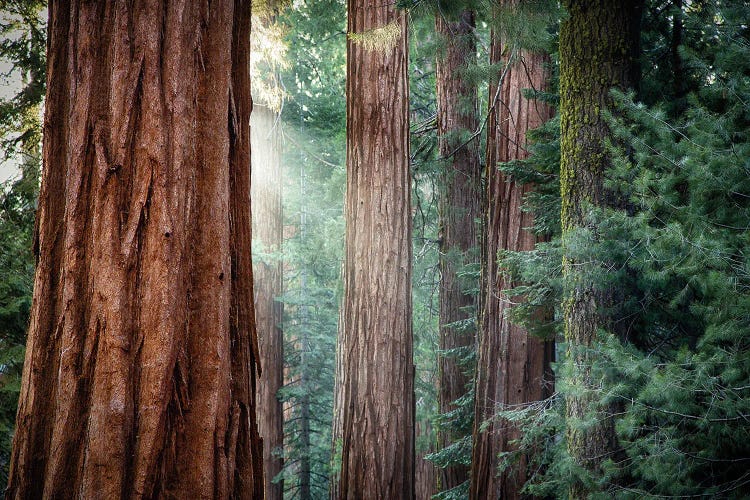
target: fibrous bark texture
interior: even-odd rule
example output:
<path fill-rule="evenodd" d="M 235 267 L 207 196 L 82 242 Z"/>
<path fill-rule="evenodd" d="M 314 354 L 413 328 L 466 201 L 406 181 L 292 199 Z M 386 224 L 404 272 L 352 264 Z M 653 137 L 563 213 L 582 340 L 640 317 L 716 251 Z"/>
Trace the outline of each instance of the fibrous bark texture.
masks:
<path fill-rule="evenodd" d="M 344 291 L 340 337 L 343 358 L 342 391 L 343 411 L 340 498 L 397 499 L 414 499 L 414 371 L 412 350 L 411 263 L 411 231 L 407 57 L 407 30 L 405 13 L 397 11 L 393 3 L 376 0 L 350 0 L 348 4 L 347 91 L 347 189 L 345 201 L 346 231 L 345 242 Z"/>
<path fill-rule="evenodd" d="M 487 155 L 486 231 L 483 251 L 479 353 L 478 358 L 470 495 L 472 499 L 491 498 L 515 499 L 521 497 L 520 490 L 527 479 L 526 459 L 523 455 L 513 467 L 497 474 L 501 453 L 516 450 L 511 441 L 520 438 L 519 430 L 506 420 L 493 419 L 482 429 L 483 424 L 500 410 L 518 409 L 545 398 L 552 392 L 549 365 L 553 355 L 553 345 L 529 334 L 524 329 L 512 324 L 507 316 L 513 301 L 505 292 L 517 284 L 507 281 L 497 263 L 498 252 L 503 250 L 520 251 L 534 249 L 537 239 L 528 229 L 533 225 L 533 214 L 522 210 L 523 198 L 534 186 L 518 183 L 498 169 L 498 163 L 528 157 L 526 136 L 528 131 L 541 125 L 553 116 L 550 107 L 540 101 L 524 97 L 523 89 L 546 89 L 548 77 L 548 56 L 513 48 L 513 40 L 502 40 L 493 33 L 490 57 L 493 64 L 504 63 L 501 80 L 490 85 L 491 110 L 488 122 Z"/>
<path fill-rule="evenodd" d="M 281 328 L 283 305 L 277 298 L 282 295 L 282 261 L 280 255 L 283 240 L 281 154 L 281 132 L 277 114 L 267 107 L 256 105 L 253 110 L 251 122 L 251 144 L 253 157 L 251 198 L 252 202 L 254 245 L 259 252 L 254 259 L 254 282 L 256 323 L 263 371 L 258 380 L 257 393 L 258 409 L 258 429 L 264 445 L 263 456 L 265 475 L 265 499 L 270 500 L 280 500 L 283 495 L 283 482 L 271 482 L 283 469 L 283 460 L 279 453 L 283 446 L 283 419 L 282 404 L 276 395 L 283 384 L 284 373 L 283 352 L 283 333 Z"/>
<path fill-rule="evenodd" d="M 567 447 L 574 460 L 585 469 L 595 473 L 601 473 L 599 466 L 607 458 L 617 460 L 619 448 L 616 437 L 612 409 L 594 405 L 597 381 L 592 380 L 591 369 L 593 355 L 586 349 L 591 346 L 600 330 L 616 331 L 610 312 L 616 291 L 598 285 L 592 277 L 594 268 L 607 264 L 589 260 L 581 262 L 568 244 L 571 238 L 580 238 L 581 230 L 586 230 L 592 247 L 599 241 L 597 228 L 590 215 L 591 208 L 618 206 L 620 202 L 604 188 L 604 172 L 610 163 L 604 143 L 611 134 L 602 112 L 611 105 L 610 88 L 625 89 L 637 83 L 637 67 L 635 63 L 642 5 L 640 1 L 589 0 L 563 2 L 570 16 L 562 23 L 560 35 L 561 191 L 562 198 L 563 272 L 566 284 L 566 296 L 563 304 L 565 336 L 568 347 L 567 357 L 572 371 L 568 385 L 577 388 L 576 393 L 567 395 Z M 571 487 L 570 498 L 584 498 L 588 491 L 581 482 Z M 596 423 L 589 425 L 580 425 L 585 418 Z"/>
<path fill-rule="evenodd" d="M 466 291 L 457 274 L 465 264 L 471 263 L 477 246 L 477 238 L 475 221 L 480 215 L 480 187 L 481 177 L 478 138 L 466 142 L 466 135 L 478 129 L 477 89 L 464 78 L 463 71 L 476 59 L 476 43 L 474 37 L 474 13 L 466 10 L 454 21 L 447 21 L 440 13 L 436 17 L 436 31 L 446 42 L 445 52 L 437 58 L 436 73 L 439 149 L 444 162 L 440 198 L 440 266 L 441 276 L 439 297 L 440 350 L 446 351 L 473 346 L 474 340 L 474 327 L 456 326 L 460 322 L 465 322 L 473 316 L 474 297 Z M 460 366 L 454 354 L 439 356 L 439 411 L 443 414 L 457 409 L 453 402 L 467 393 L 469 380 L 464 367 Z M 440 470 L 440 486 L 442 490 L 454 488 L 468 479 L 468 467 L 457 465 Z M 440 431 L 439 444 L 443 448 L 451 444 L 454 438 L 449 431 Z"/>
<path fill-rule="evenodd" d="M 261 443 L 255 425 L 255 371 L 258 358 L 254 322 L 250 239 L 249 116 L 252 105 L 248 70 L 250 2 L 225 0 L 209 3 L 168 1 L 54 2 L 49 3 L 48 80 L 44 126 L 44 164 L 35 247 L 38 263 L 7 498 L 262 498 Z"/>
<path fill-rule="evenodd" d="M 422 447 L 422 450 L 417 450 L 415 465 L 415 500 L 430 500 L 438 491 L 438 470 L 433 463 L 423 457 L 434 451 L 434 440 L 427 445 Z M 430 437 L 432 433 L 431 423 L 428 420 L 420 422 L 418 420 L 415 424 L 415 437 L 417 449 L 419 448 L 420 438 L 424 439 L 424 436 Z"/>

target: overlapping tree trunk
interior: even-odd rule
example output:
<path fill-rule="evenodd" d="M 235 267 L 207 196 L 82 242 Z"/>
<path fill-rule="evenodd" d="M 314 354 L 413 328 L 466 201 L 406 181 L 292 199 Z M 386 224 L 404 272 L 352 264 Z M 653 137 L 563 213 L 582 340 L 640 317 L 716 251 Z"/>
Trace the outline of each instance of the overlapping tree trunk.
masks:
<path fill-rule="evenodd" d="M 507 315 L 513 300 L 504 292 L 516 284 L 507 281 L 497 264 L 498 252 L 502 250 L 520 251 L 534 249 L 537 238 L 528 230 L 533 224 L 533 215 L 522 210 L 523 197 L 534 187 L 518 183 L 497 169 L 498 163 L 527 157 L 526 136 L 528 131 L 541 125 L 552 116 L 551 108 L 542 102 L 524 97 L 523 89 L 546 89 L 548 76 L 548 56 L 514 49 L 512 40 L 501 40 L 493 36 L 490 55 L 492 64 L 503 63 L 502 80 L 490 86 L 491 112 L 488 123 L 487 156 L 487 187 L 486 238 L 483 249 L 480 327 L 470 497 L 475 499 L 486 498 L 516 499 L 521 497 L 520 491 L 526 480 L 526 458 L 522 457 L 512 468 L 498 475 L 499 453 L 515 450 L 510 441 L 519 438 L 519 430 L 507 421 L 492 418 L 499 410 L 519 408 L 548 396 L 550 387 L 548 368 L 553 354 L 552 345 L 530 335 L 523 329 L 511 323 Z M 484 430 L 482 424 L 489 420 Z"/>
<path fill-rule="evenodd" d="M 284 305 L 276 298 L 282 295 L 282 262 L 280 254 L 283 240 L 281 156 L 281 132 L 277 114 L 267 107 L 256 104 L 252 114 L 251 127 L 253 163 L 252 174 L 252 191 L 253 235 L 256 247 L 263 257 L 254 259 L 254 282 L 256 323 L 263 371 L 258 380 L 257 392 L 259 433 L 263 440 L 263 459 L 265 470 L 265 499 L 270 500 L 280 500 L 283 495 L 283 482 L 272 483 L 283 467 L 283 460 L 278 453 L 283 447 L 283 420 L 282 404 L 276 395 L 284 383 L 283 336 L 281 325 Z"/>
<path fill-rule="evenodd" d="M 340 337 L 343 367 L 340 379 L 343 408 L 340 487 L 339 498 L 383 499 L 388 498 L 410 499 L 414 497 L 414 369 L 412 355 L 411 259 L 412 255 L 409 156 L 409 120 L 407 62 L 407 31 L 405 14 L 397 11 L 393 3 L 376 0 L 350 0 L 348 4 L 347 91 L 347 189 L 345 201 L 346 225 L 343 298 Z"/>
<path fill-rule="evenodd" d="M 250 241 L 249 117 L 251 105 L 248 69 L 250 21 L 250 2 L 225 0 L 208 3 L 167 1 L 121 2 L 51 2 L 49 6 L 48 85 L 44 131 L 44 167 L 34 248 L 38 259 L 31 319 L 7 496 L 11 498 L 262 498 L 261 444 L 255 425 L 255 371 L 258 358 L 254 322 Z"/>
<path fill-rule="evenodd" d="M 480 215 L 480 187 L 481 177 L 478 138 L 468 141 L 464 137 L 479 128 L 476 87 L 468 82 L 462 73 L 476 59 L 476 43 L 474 37 L 474 12 L 464 10 L 455 21 L 447 21 L 439 12 L 436 16 L 436 30 L 446 41 L 445 53 L 438 56 L 436 68 L 439 150 L 444 162 L 440 198 L 440 265 L 441 277 L 439 295 L 440 350 L 445 351 L 472 346 L 475 340 L 473 331 L 455 325 L 470 318 L 475 300 L 462 284 L 457 272 L 472 260 L 472 253 L 477 247 L 476 220 Z M 439 409 L 442 414 L 455 410 L 454 402 L 467 393 L 469 378 L 454 356 L 442 354 L 439 358 Z M 468 467 L 456 465 L 440 470 L 440 488 L 446 491 L 468 480 Z M 439 443 L 442 448 L 449 445 L 454 441 L 449 431 L 440 431 Z"/>

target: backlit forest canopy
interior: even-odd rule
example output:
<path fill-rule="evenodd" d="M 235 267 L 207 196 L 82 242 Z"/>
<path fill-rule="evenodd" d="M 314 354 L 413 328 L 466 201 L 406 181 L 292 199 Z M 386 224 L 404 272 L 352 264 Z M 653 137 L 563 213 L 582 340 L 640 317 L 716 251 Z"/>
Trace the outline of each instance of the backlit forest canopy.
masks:
<path fill-rule="evenodd" d="M 0 480 L 8 498 L 95 497 L 519 499 L 523 498 L 750 498 L 750 55 L 750 2 L 743 0 L 265 0 L 104 2 L 0 0 L 0 131 L 2 172 L 9 172 L 0 192 Z"/>

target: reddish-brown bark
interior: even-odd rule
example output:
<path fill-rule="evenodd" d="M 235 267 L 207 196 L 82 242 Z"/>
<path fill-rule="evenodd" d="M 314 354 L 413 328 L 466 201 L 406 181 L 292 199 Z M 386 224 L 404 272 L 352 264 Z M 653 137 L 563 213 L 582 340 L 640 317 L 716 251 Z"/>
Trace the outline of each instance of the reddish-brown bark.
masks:
<path fill-rule="evenodd" d="M 435 444 L 433 439 L 431 439 L 432 429 L 429 421 L 422 421 L 415 424 L 416 455 L 415 468 L 415 500 L 430 500 L 438 491 L 438 478 L 439 472 L 435 465 L 424 457 L 426 455 L 435 451 Z M 425 442 L 422 441 L 428 439 L 431 441 Z"/>
<path fill-rule="evenodd" d="M 549 395 L 548 367 L 553 354 L 552 345 L 530 335 L 523 329 L 511 323 L 506 315 L 513 302 L 503 291 L 515 285 L 506 281 L 498 268 L 497 257 L 500 250 L 532 250 L 536 242 L 535 236 L 526 229 L 533 225 L 533 215 L 520 209 L 524 197 L 534 186 L 520 185 L 497 169 L 498 163 L 527 157 L 526 136 L 528 131 L 539 126 L 551 117 L 551 109 L 543 103 L 523 97 L 522 90 L 527 88 L 544 89 L 547 84 L 547 56 L 521 50 L 516 52 L 505 46 L 503 41 L 493 37 L 490 56 L 492 63 L 509 62 L 508 55 L 513 57 L 501 81 L 490 86 L 491 111 L 488 123 L 487 156 L 487 190 L 486 241 L 483 249 L 480 329 L 472 458 L 471 498 L 521 498 L 520 490 L 526 480 L 526 461 L 524 457 L 511 469 L 498 476 L 499 453 L 515 449 L 509 442 L 519 437 L 519 430 L 506 421 L 493 419 L 483 431 L 480 427 L 500 409 L 517 408 L 531 402 L 543 399 Z"/>
<path fill-rule="evenodd" d="M 436 17 L 436 30 L 446 41 L 445 53 L 438 56 L 436 69 L 437 115 L 440 154 L 444 161 L 440 199 L 440 267 L 441 275 L 439 299 L 440 349 L 447 350 L 471 346 L 475 340 L 472 330 L 462 331 L 450 325 L 471 318 L 475 298 L 467 293 L 457 274 L 463 265 L 470 263 L 475 258 L 472 254 L 477 245 L 476 219 L 480 216 L 480 186 L 481 176 L 478 138 L 467 142 L 461 137 L 478 129 L 477 88 L 467 82 L 462 72 L 476 57 L 476 45 L 474 37 L 474 13 L 466 10 L 455 21 L 449 22 L 439 13 Z M 453 402 L 467 393 L 469 379 L 455 357 L 440 355 L 439 360 L 439 409 L 442 414 L 456 409 Z M 456 465 L 440 470 L 440 488 L 446 491 L 468 480 L 468 467 Z M 440 431 L 439 445 L 444 448 L 454 441 L 449 431 Z"/>
<path fill-rule="evenodd" d="M 362 34 L 377 28 L 396 27 L 394 43 L 369 50 L 366 43 L 349 40 L 347 50 L 347 189 L 345 201 L 346 225 L 343 298 L 340 336 L 343 370 L 340 380 L 343 406 L 341 467 L 339 497 L 344 498 L 382 499 L 387 498 L 414 499 L 414 369 L 412 355 L 411 258 L 411 231 L 407 57 L 407 30 L 405 13 L 397 11 L 393 3 L 376 0 L 349 0 L 348 33 Z"/>
<path fill-rule="evenodd" d="M 250 20 L 249 2 L 224 0 L 206 4 L 191 2 L 49 2 L 48 83 L 44 129 L 44 165 L 35 246 L 38 264 L 7 498 L 230 498 L 262 498 L 261 444 L 255 425 L 255 367 L 258 360 L 252 300 L 249 194 L 249 117 L 251 106 L 248 67 Z"/>
<path fill-rule="evenodd" d="M 265 499 L 270 500 L 280 500 L 283 495 L 283 482 L 273 483 L 273 478 L 280 473 L 283 467 L 283 460 L 277 453 L 283 446 L 283 422 L 282 405 L 277 396 L 278 391 L 283 385 L 284 372 L 283 353 L 283 333 L 281 329 L 283 305 L 277 298 L 282 294 L 282 262 L 280 256 L 283 238 L 282 200 L 281 195 L 281 132 L 276 113 L 265 106 L 255 104 L 251 119 L 253 164 L 252 173 L 252 190 L 253 238 L 261 256 L 254 258 L 254 282 L 256 323 L 263 371 L 258 380 L 257 394 L 258 408 L 258 429 L 264 443 L 263 458 L 265 473 Z"/>

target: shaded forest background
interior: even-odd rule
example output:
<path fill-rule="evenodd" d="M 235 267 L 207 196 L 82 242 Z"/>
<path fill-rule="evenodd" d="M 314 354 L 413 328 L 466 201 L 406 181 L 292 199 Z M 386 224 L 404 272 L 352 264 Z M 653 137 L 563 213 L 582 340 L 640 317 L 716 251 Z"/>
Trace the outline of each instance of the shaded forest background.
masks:
<path fill-rule="evenodd" d="M 571 229 L 561 222 L 561 131 L 559 114 L 529 133 L 530 158 L 487 164 L 488 118 L 496 103 L 492 89 L 523 51 L 547 53 L 547 88 L 525 90 L 526 98 L 560 109 L 560 23 L 571 15 L 555 2 L 439 2 L 400 2 L 408 11 L 413 239 L 413 316 L 416 416 L 416 489 L 418 498 L 467 498 L 475 437 L 495 422 L 522 430 L 492 464 L 491 475 L 524 468 L 524 494 L 558 497 L 578 488 L 598 497 L 701 496 L 741 499 L 750 489 L 750 256 L 747 252 L 750 218 L 750 10 L 748 1 L 646 1 L 639 28 L 638 80 L 629 88 L 610 92 L 611 108 L 601 112 L 609 132 L 604 148 L 608 163 L 601 184 L 619 203 L 587 207 L 585 222 Z M 271 450 L 284 461 L 274 478 L 286 498 L 325 498 L 341 465 L 333 433 L 334 385 L 344 243 L 344 194 L 346 183 L 346 4 L 340 0 L 308 0 L 258 9 L 253 24 L 255 105 L 274 116 L 252 132 L 281 143 L 283 244 L 274 250 L 254 241 L 255 266 L 281 266 L 282 288 L 273 299 L 283 306 L 283 386 L 277 395 L 283 406 L 283 446 Z M 487 207 L 487 181 L 493 168 L 515 182 L 536 186 L 523 199 L 524 211 L 534 214 L 532 230 L 539 242 L 533 249 L 498 252 L 498 270 L 514 288 L 506 292 L 517 303 L 508 316 L 515 325 L 546 341 L 555 340 L 554 393 L 535 403 L 493 408 L 494 413 L 475 423 L 475 377 L 481 330 L 482 236 L 489 232 L 483 215 L 474 221 L 480 242 L 467 253 L 443 247 L 441 193 L 445 193 L 447 159 L 439 144 L 436 68 L 451 42 L 435 30 L 435 17 L 454 23 L 465 10 L 475 13 L 475 27 L 467 33 L 475 47 L 459 76 L 477 93 L 474 102 L 459 103 L 476 114 L 476 128 L 452 132 L 455 145 L 475 141 L 482 170 L 481 206 Z M 2 1 L 0 56 L 14 66 L 9 81 L 20 82 L 19 92 L 0 103 L 0 131 L 5 161 L 18 167 L 18 175 L 4 184 L 0 204 L 0 482 L 6 482 L 34 273 L 32 243 L 41 158 L 41 116 L 45 85 L 45 2 Z M 616 290 L 596 339 L 588 345 L 571 346 L 564 332 L 571 282 L 564 266 L 581 262 L 584 277 L 598 289 Z M 441 340 L 440 306 L 441 259 L 454 262 L 462 293 L 470 298 L 462 319 L 449 327 L 468 341 L 447 350 Z M 616 455 L 599 457 L 597 467 L 582 465 L 563 437 L 598 424 L 603 411 L 611 418 L 619 445 Z M 451 358 L 469 382 L 447 412 L 440 414 L 440 362 Z M 566 397 L 589 400 L 592 411 L 573 422 L 566 410 Z M 579 360 L 586 360 L 593 387 L 575 378 Z M 493 40 L 504 40 L 503 59 L 491 60 Z M 464 470 L 453 485 L 444 470 Z"/>

